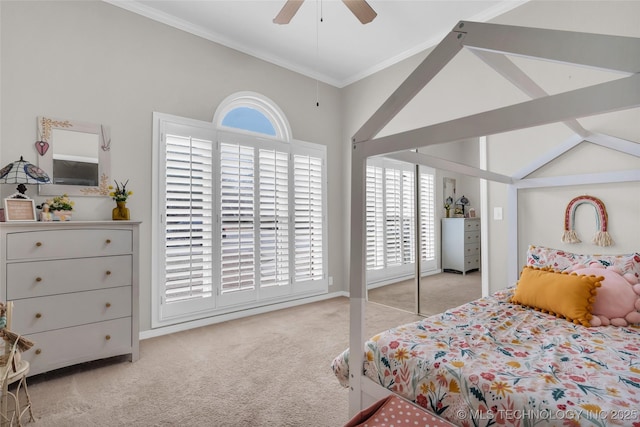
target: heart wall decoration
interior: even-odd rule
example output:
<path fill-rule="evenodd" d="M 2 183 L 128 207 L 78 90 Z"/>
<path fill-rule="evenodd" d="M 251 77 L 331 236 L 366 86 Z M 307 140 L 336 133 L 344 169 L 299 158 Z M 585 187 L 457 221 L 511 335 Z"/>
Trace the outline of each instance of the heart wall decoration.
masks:
<path fill-rule="evenodd" d="M 49 143 L 46 141 L 37 141 L 35 144 L 37 152 L 42 156 L 48 151 L 49 147 Z"/>

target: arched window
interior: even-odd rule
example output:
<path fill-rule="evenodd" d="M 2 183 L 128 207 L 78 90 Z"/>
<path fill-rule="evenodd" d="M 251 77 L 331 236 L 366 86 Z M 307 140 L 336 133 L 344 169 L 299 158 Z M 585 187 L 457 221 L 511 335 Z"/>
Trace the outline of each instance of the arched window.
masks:
<path fill-rule="evenodd" d="M 285 116 L 278 106 L 271 100 L 260 94 L 252 92 L 238 92 L 229 96 L 221 102 L 214 116 L 214 123 L 218 129 L 238 130 L 255 134 L 265 135 L 283 141 L 289 142 L 291 138 L 291 130 L 288 122 Z"/>
<path fill-rule="evenodd" d="M 326 146 L 292 139 L 290 127 L 282 111 L 268 98 L 254 92 L 240 92 L 227 97 L 218 107 L 212 121 L 206 122 L 154 112 L 154 158 L 158 158 L 157 177 L 157 222 L 152 226 L 157 232 L 157 244 L 153 257 L 157 262 L 152 300 L 159 302 L 152 309 L 152 324 L 156 327 L 214 316 L 243 308 L 252 308 L 322 294 L 328 291 Z"/>

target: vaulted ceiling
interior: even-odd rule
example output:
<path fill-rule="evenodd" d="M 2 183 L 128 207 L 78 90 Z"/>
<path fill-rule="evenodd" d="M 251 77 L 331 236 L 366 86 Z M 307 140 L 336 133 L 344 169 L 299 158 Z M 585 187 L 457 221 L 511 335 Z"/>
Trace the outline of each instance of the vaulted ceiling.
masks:
<path fill-rule="evenodd" d="M 437 44 L 461 19 L 484 22 L 524 3 L 527 0 L 409 0 L 367 0 L 378 16 L 366 25 L 361 24 L 341 0 L 306 0 L 288 25 L 273 24 L 273 19 L 285 4 L 285 0 L 104 0 L 110 3 L 292 70 L 337 87 L 345 86 Z"/>

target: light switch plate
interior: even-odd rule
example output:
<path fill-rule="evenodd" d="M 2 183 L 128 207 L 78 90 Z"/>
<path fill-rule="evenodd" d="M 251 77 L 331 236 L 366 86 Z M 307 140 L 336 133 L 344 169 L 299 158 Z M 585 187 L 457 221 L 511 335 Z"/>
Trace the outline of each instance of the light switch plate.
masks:
<path fill-rule="evenodd" d="M 503 208 L 501 207 L 494 207 L 494 214 L 493 216 L 494 220 L 502 220 L 503 218 Z"/>

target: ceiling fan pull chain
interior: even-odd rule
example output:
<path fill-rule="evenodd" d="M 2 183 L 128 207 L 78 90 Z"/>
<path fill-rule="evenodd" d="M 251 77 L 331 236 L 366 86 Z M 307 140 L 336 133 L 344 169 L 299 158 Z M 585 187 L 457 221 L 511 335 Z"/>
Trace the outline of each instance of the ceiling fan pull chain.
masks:
<path fill-rule="evenodd" d="M 322 0 L 316 0 L 316 13 L 318 14 L 319 9 L 319 20 L 317 16 L 316 23 L 316 46 L 317 61 L 318 65 L 320 62 L 319 39 L 319 27 L 323 20 L 323 5 Z M 316 107 L 319 107 L 319 81 L 320 80 L 316 79 Z"/>

